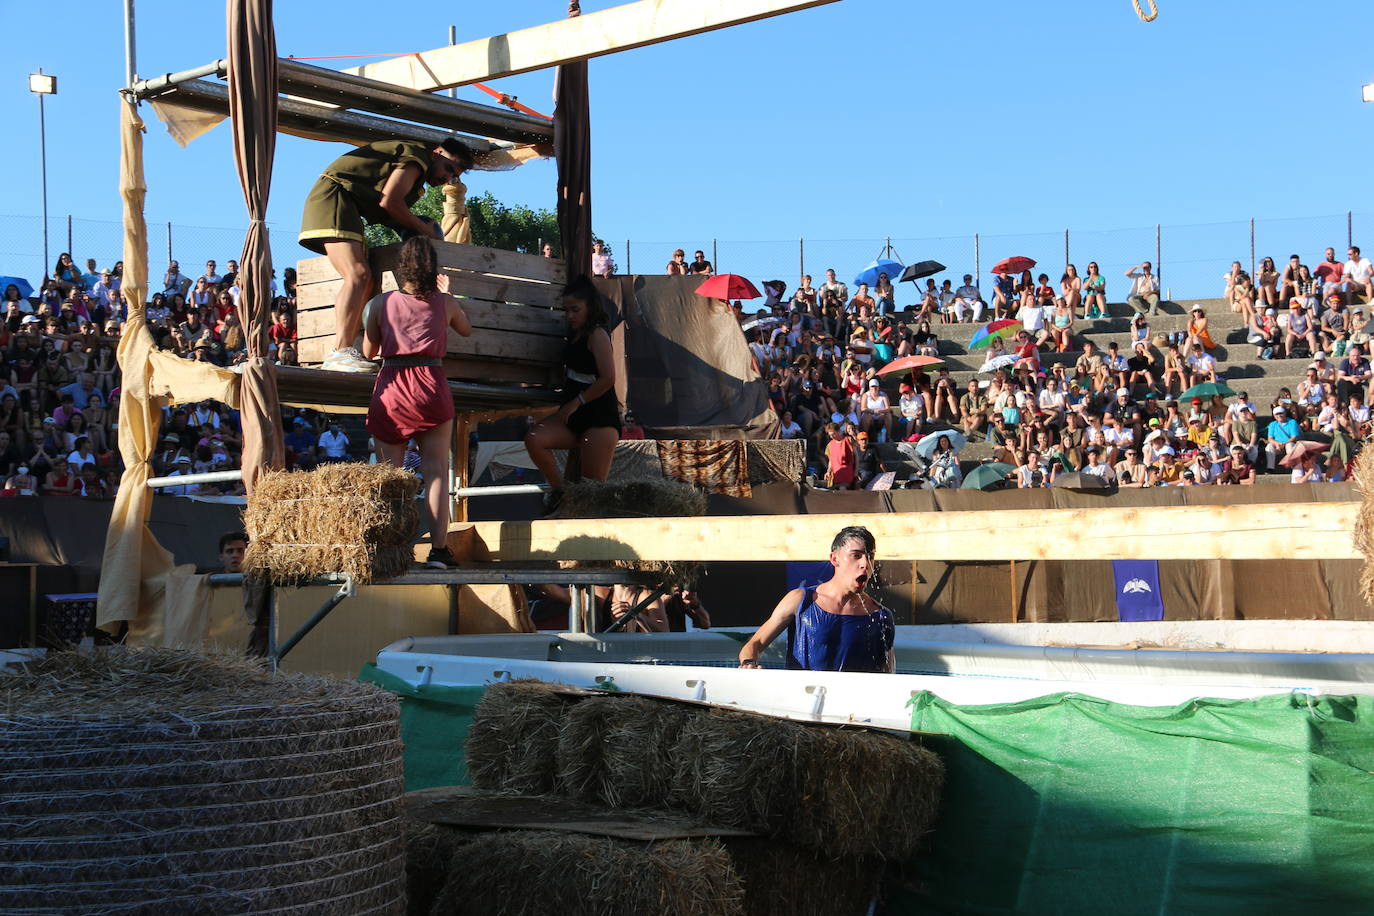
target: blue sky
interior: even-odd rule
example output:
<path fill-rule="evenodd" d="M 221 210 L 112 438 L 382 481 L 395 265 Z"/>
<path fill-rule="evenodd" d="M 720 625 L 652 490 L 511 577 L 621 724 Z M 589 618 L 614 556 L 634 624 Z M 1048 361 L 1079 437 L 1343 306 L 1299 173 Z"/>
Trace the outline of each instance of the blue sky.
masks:
<path fill-rule="evenodd" d="M 619 249 L 635 239 L 635 270 L 659 269 L 671 245 L 708 246 L 711 240 L 791 240 L 774 246 L 722 246 L 758 271 L 796 277 L 796 239 L 915 239 L 1020 234 L 1048 260 L 1065 225 L 1087 231 L 1367 211 L 1374 106 L 1360 103 L 1360 85 L 1374 80 L 1374 55 L 1360 48 L 1372 22 L 1368 0 L 1307 3 L 1162 0 L 1159 20 L 1141 24 L 1127 0 L 952 3 L 844 0 L 817 9 L 592 61 L 594 227 Z M 0 107 L 8 165 L 0 214 L 34 217 L 40 210 L 36 103 L 25 76 L 39 66 L 60 77 L 60 94 L 48 101 L 50 213 L 117 221 L 117 90 L 123 76 L 122 15 L 115 0 L 35 4 L 0 0 L 10 49 L 0 60 Z M 420 50 L 446 43 L 449 23 L 467 40 L 558 18 L 565 5 L 554 0 L 414 7 L 417 13 L 359 21 L 376 4 L 336 0 L 325 18 L 316 2 L 278 0 L 276 14 L 279 51 L 300 56 Z M 149 222 L 239 228 L 245 217 L 225 126 L 181 150 L 146 107 Z M 139 72 L 145 76 L 200 65 L 225 53 L 221 4 L 139 0 Z M 304 253 L 289 245 L 304 195 L 319 169 L 344 147 L 281 137 L 269 213 L 279 262 Z M 469 184 L 511 203 L 553 206 L 553 164 L 535 163 L 512 173 L 477 174 Z M 30 223 L 0 217 L 0 274 L 29 261 L 36 248 Z M 551 70 L 498 82 L 537 110 L 551 111 Z M 1321 222 L 1307 247 L 1344 244 L 1344 219 Z M 867 242 L 834 250 L 842 273 L 877 253 Z M 109 261 L 111 244 L 92 228 L 87 248 L 73 253 Z M 1134 258 L 1147 235 L 1135 232 L 1118 240 L 1121 262 Z M 982 264 L 1010 252 L 985 249 Z M 69 26 L 74 42 L 52 40 Z M 898 249 L 907 261 L 931 255 Z M 587 12 L 615 4 L 588 1 Z M 489 101 L 469 88 L 462 97 Z"/>

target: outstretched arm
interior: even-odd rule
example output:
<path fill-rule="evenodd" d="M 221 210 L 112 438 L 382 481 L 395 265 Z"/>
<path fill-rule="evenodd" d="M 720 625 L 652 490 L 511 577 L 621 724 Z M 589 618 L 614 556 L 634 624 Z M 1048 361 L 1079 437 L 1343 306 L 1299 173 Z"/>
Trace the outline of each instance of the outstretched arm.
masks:
<path fill-rule="evenodd" d="M 799 609 L 805 591 L 799 588 L 788 592 L 778 604 L 768 619 L 742 647 L 739 654 L 740 667 L 751 668 L 759 667 L 758 658 L 774 639 L 787 629 L 792 619 Z"/>

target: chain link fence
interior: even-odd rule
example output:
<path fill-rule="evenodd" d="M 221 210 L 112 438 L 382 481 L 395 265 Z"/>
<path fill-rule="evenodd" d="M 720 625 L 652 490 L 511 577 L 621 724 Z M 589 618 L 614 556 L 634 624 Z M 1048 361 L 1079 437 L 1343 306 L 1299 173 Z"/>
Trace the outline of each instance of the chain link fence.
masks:
<path fill-rule="evenodd" d="M 1056 286 L 1066 264 L 1074 264 L 1082 277 L 1094 260 L 1107 281 L 1109 298 L 1124 299 L 1124 273 L 1147 259 L 1154 264 L 1167 295 L 1178 300 L 1221 296 L 1223 275 L 1236 260 L 1249 272 L 1267 255 L 1281 267 L 1294 252 L 1314 267 L 1326 247 L 1333 247 L 1341 261 L 1349 244 L 1359 244 L 1360 228 L 1374 225 L 1374 212 L 1349 212 L 1323 216 L 1089 230 L 1066 229 L 1039 233 L 832 240 L 803 238 L 771 241 L 708 239 L 687 243 L 632 239 L 606 241 L 619 273 L 663 274 L 675 248 L 684 248 L 688 262 L 698 249 L 722 272 L 741 274 L 758 282 L 778 278 L 792 290 L 804 273 L 819 285 L 830 268 L 847 284 L 875 258 L 887 257 L 905 264 L 934 259 L 947 267 L 935 280 L 950 279 L 957 288 L 966 272 L 987 287 L 992 266 L 1005 256 L 1031 256 Z M 34 216 L 0 216 L 0 275 L 21 276 L 37 286 L 62 251 L 70 252 L 81 269 L 91 257 L 102 270 L 122 258 L 122 225 L 118 222 L 56 216 L 48 219 L 47 260 L 44 264 L 42 219 Z M 186 275 L 198 276 L 211 258 L 220 264 L 239 257 L 245 228 L 214 228 L 151 221 L 148 228 L 150 274 L 155 285 L 171 260 L 177 260 Z M 269 230 L 277 274 L 306 254 L 295 242 L 295 230 L 281 227 Z M 901 284 L 898 293 L 899 306 L 920 298 L 914 285 Z"/>

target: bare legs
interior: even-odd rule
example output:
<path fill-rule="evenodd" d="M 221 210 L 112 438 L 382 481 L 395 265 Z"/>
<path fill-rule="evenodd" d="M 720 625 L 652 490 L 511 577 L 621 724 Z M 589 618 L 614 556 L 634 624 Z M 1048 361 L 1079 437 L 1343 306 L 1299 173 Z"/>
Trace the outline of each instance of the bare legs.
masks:
<path fill-rule="evenodd" d="M 525 437 L 526 448 L 533 462 L 554 490 L 561 490 L 565 484 L 553 454 L 554 450 L 579 448 L 582 477 L 590 479 L 604 480 L 608 477 L 619 435 L 618 430 L 611 427 L 594 427 L 585 431 L 580 438 L 564 424 L 553 417 L 549 417 L 535 426 Z"/>
<path fill-rule="evenodd" d="M 423 504 L 425 521 L 430 532 L 432 545 L 435 549 L 445 547 L 450 518 L 449 474 L 451 469 L 450 448 L 453 421 L 449 420 L 415 437 L 420 452 L 422 477 L 425 496 Z M 376 444 L 381 460 L 396 467 L 403 467 L 405 444 L 384 443 L 378 440 Z"/>
<path fill-rule="evenodd" d="M 342 278 L 342 284 L 335 305 L 336 335 L 332 349 L 338 350 L 354 346 L 361 329 L 363 308 L 372 294 L 373 278 L 368 264 L 366 250 L 362 243 L 348 240 L 337 240 L 324 243 L 325 253 L 331 265 Z"/>

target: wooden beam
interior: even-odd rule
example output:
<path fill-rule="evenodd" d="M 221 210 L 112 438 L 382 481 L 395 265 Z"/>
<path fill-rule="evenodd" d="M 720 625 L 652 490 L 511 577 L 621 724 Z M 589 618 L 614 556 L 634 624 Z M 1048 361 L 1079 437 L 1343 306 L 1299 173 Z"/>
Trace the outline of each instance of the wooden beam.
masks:
<path fill-rule="evenodd" d="M 643 0 L 633 3 L 488 38 L 349 68 L 343 72 L 422 91 L 434 91 L 536 70 L 654 44 L 828 4 L 838 0 Z"/>
<path fill-rule="evenodd" d="M 976 560 L 1193 559 L 1361 559 L 1351 537 L 1360 504 L 1355 502 L 1132 508 L 964 511 L 835 515 L 588 519 L 478 523 L 477 531 L 496 560 L 513 561 L 557 559 L 603 560 L 756 561 L 823 558 L 836 531 L 846 525 L 865 525 L 876 536 L 878 559 L 961 561 Z"/>

